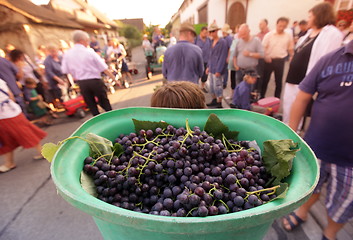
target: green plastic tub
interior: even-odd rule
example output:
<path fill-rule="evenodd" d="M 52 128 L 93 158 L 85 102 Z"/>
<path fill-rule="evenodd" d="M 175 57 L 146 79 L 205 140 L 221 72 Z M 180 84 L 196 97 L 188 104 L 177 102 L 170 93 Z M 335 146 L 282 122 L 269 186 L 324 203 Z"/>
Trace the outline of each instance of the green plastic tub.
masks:
<path fill-rule="evenodd" d="M 230 109 L 226 110 L 190 110 L 147 108 L 126 108 L 105 113 L 97 116 L 84 123 L 73 135 L 79 135 L 91 132 L 107 138 L 113 140 L 121 133 L 127 134 L 134 131 L 132 119 L 158 121 L 163 120 L 175 126 L 185 126 L 185 121 L 188 117 L 190 126 L 198 126 L 203 127 L 209 115 L 214 112 L 231 130 L 240 131 L 239 140 L 256 140 L 261 147 L 264 140 L 277 139 L 290 139 L 300 143 L 301 149 L 297 154 L 293 164 L 292 174 L 286 179 L 290 186 L 286 198 L 274 201 L 258 207 L 240 212 L 203 218 L 193 217 L 164 217 L 134 212 L 108 204 L 90 195 L 83 190 L 80 184 L 80 176 L 83 166 L 83 160 L 89 153 L 89 147 L 87 143 L 77 139 L 69 141 L 62 145 L 56 154 L 51 167 L 52 177 L 61 196 L 72 205 L 92 216 L 105 239 L 126 240 L 166 240 L 183 239 L 214 240 L 247 239 L 251 240 L 262 239 L 275 219 L 287 214 L 297 208 L 308 199 L 317 183 L 319 174 L 317 161 L 313 152 L 300 137 L 283 123 L 267 116 L 247 111 Z"/>

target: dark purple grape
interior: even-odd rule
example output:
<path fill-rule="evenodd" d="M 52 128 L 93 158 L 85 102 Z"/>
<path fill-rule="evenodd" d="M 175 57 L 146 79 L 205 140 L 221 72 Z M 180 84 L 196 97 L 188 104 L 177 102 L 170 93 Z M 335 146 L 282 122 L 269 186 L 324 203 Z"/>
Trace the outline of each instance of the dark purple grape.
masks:
<path fill-rule="evenodd" d="M 220 190 L 215 190 L 213 193 L 215 199 L 220 200 L 223 198 L 223 192 Z"/>
<path fill-rule="evenodd" d="M 218 167 L 211 168 L 213 169 L 211 171 L 213 176 L 220 176 L 222 171 L 220 167 L 216 166 Z"/>
<path fill-rule="evenodd" d="M 249 209 L 254 207 L 251 203 L 247 202 L 245 202 L 244 207 L 243 206 L 244 210 Z"/>
<path fill-rule="evenodd" d="M 252 166 L 251 168 L 251 172 L 254 174 L 256 174 L 260 173 L 260 168 L 257 166 Z"/>
<path fill-rule="evenodd" d="M 197 210 L 198 216 L 202 217 L 206 217 L 208 215 L 208 211 L 207 207 L 203 206 L 200 206 Z"/>
<path fill-rule="evenodd" d="M 246 178 L 242 178 L 241 180 L 240 178 L 240 183 L 243 188 L 248 188 L 249 186 L 249 180 Z"/>
<path fill-rule="evenodd" d="M 185 209 L 183 208 L 179 208 L 181 209 L 178 209 L 176 213 L 178 217 L 185 217 L 187 213 Z"/>
<path fill-rule="evenodd" d="M 232 184 L 236 183 L 237 178 L 236 177 L 235 175 L 231 174 L 229 174 L 225 179 L 225 184 L 229 185 L 228 186 Z"/>
<path fill-rule="evenodd" d="M 192 174 L 192 168 L 188 167 L 184 168 L 184 175 L 189 176 L 193 175 Z"/>
<path fill-rule="evenodd" d="M 266 202 L 270 200 L 269 196 L 266 194 L 261 194 L 260 196 L 261 200 L 266 201 Z"/>
<path fill-rule="evenodd" d="M 165 188 L 163 192 L 163 197 L 167 198 L 171 198 L 173 195 L 172 190 L 169 188 Z"/>
<path fill-rule="evenodd" d="M 209 215 L 211 216 L 218 215 L 219 209 L 218 211 L 218 207 L 214 206 L 210 206 L 208 209 Z"/>
<path fill-rule="evenodd" d="M 253 205 L 256 205 L 258 201 L 258 197 L 255 195 L 252 194 L 248 196 L 248 202 Z"/>
<path fill-rule="evenodd" d="M 152 211 L 156 211 L 160 212 L 163 208 L 163 204 L 159 202 L 158 202 L 155 204 L 154 205 L 151 209 Z"/>
<path fill-rule="evenodd" d="M 203 202 L 204 200 L 206 204 L 209 205 L 213 203 L 213 199 L 211 195 L 207 194 L 204 194 L 202 198 L 203 200 Z"/>
<path fill-rule="evenodd" d="M 170 198 L 165 198 L 163 201 L 163 206 L 168 210 L 172 210 L 174 206 L 174 201 Z"/>
<path fill-rule="evenodd" d="M 226 214 L 228 212 L 227 208 L 223 205 L 222 205 L 218 207 L 219 214 Z"/>
<path fill-rule="evenodd" d="M 189 201 L 188 195 L 186 194 L 179 194 L 177 197 L 178 200 L 183 204 L 187 204 Z"/>
<path fill-rule="evenodd" d="M 84 163 L 87 164 L 91 164 L 93 162 L 93 158 L 89 156 L 85 158 Z"/>
<path fill-rule="evenodd" d="M 160 164 L 156 164 L 155 169 L 156 172 L 162 172 L 163 170 L 163 166 Z"/>
<path fill-rule="evenodd" d="M 244 201 L 243 197 L 239 196 L 237 196 L 233 199 L 233 203 L 238 207 L 242 207 L 245 201 Z"/>
<path fill-rule="evenodd" d="M 195 194 L 201 197 L 205 194 L 205 190 L 201 187 L 196 187 L 194 191 Z"/>
<path fill-rule="evenodd" d="M 196 206 L 199 205 L 200 201 L 201 201 L 200 197 L 194 194 L 192 195 L 191 195 L 187 198 L 189 198 L 189 202 L 192 206 Z"/>

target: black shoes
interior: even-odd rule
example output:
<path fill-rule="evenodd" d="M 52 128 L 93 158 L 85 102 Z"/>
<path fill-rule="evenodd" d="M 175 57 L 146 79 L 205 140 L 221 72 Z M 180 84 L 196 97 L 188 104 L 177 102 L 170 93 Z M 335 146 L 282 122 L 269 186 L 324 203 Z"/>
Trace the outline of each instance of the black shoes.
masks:
<path fill-rule="evenodd" d="M 222 103 L 221 102 L 217 102 L 216 98 L 215 100 L 214 98 L 210 103 L 206 104 L 208 107 L 223 108 L 222 105 Z"/>
<path fill-rule="evenodd" d="M 210 106 L 217 106 L 217 104 L 218 104 L 216 99 L 214 99 L 209 103 L 205 105 Z"/>
<path fill-rule="evenodd" d="M 232 108 L 237 108 L 237 106 L 232 103 L 228 105 Z"/>

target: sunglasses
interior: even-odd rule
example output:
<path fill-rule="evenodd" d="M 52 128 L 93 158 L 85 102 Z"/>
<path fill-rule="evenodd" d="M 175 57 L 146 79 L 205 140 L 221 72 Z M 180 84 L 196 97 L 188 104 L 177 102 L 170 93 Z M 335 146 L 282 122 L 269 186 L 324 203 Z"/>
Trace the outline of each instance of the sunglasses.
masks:
<path fill-rule="evenodd" d="M 217 31 L 214 30 L 213 31 L 209 31 L 209 33 L 213 33 Z"/>

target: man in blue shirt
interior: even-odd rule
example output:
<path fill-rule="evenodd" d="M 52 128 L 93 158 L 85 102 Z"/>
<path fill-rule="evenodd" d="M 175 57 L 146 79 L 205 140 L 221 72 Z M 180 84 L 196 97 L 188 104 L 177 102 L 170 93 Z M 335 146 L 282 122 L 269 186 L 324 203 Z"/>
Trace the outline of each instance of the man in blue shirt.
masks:
<path fill-rule="evenodd" d="M 201 78 L 201 87 L 204 92 L 207 93 L 207 91 L 205 88 L 206 83 L 207 79 L 208 75 L 207 77 L 206 70 L 208 61 L 210 53 L 211 45 L 211 41 L 208 37 L 208 31 L 207 27 L 202 27 L 199 35 L 196 39 L 195 42 L 196 45 L 200 47 L 202 51 L 202 55 L 204 64 L 204 72 Z"/>
<path fill-rule="evenodd" d="M 311 100 L 313 95 L 317 93 L 317 97 L 314 102 L 312 107 L 310 124 L 304 139 L 314 151 L 320 162 L 320 177 L 319 182 L 313 194 L 305 204 L 289 216 L 282 220 L 286 230 L 290 231 L 307 219 L 308 212 L 313 204 L 319 199 L 320 193 L 323 183 L 328 182 L 326 198 L 326 206 L 328 217 L 328 223 L 324 230 L 323 239 L 336 239 L 336 234 L 347 222 L 353 218 L 353 153 L 352 149 L 353 143 L 353 104 L 353 40 L 344 47 L 337 49 L 321 58 L 309 73 L 299 85 L 299 92 L 294 103 L 293 103 L 290 115 L 289 125 L 293 130 L 297 130 L 301 117 L 303 116 L 307 106 Z"/>
<path fill-rule="evenodd" d="M 205 70 L 208 75 L 208 79 L 210 86 L 210 92 L 213 98 L 211 102 L 207 106 L 213 107 L 222 108 L 223 88 L 223 81 L 222 74 L 224 71 L 225 66 L 228 55 L 228 45 L 225 39 L 219 38 L 218 33 L 219 28 L 215 22 L 209 28 L 210 37 L 213 40 L 209 59 L 208 64 L 208 68 Z"/>
<path fill-rule="evenodd" d="M 189 81 L 198 84 L 199 79 L 203 74 L 204 68 L 203 63 L 202 50 L 197 46 L 193 44 L 196 33 L 192 25 L 188 23 L 181 24 L 180 33 L 180 39 L 177 44 L 167 49 L 164 55 L 164 60 L 162 68 L 163 76 L 169 81 Z"/>

